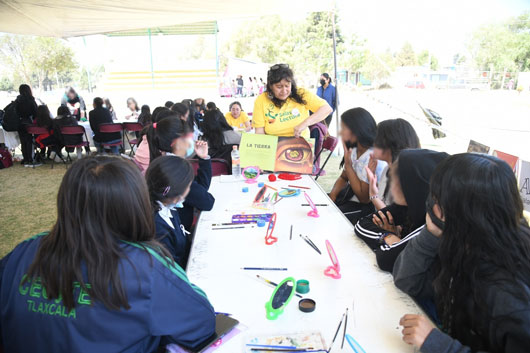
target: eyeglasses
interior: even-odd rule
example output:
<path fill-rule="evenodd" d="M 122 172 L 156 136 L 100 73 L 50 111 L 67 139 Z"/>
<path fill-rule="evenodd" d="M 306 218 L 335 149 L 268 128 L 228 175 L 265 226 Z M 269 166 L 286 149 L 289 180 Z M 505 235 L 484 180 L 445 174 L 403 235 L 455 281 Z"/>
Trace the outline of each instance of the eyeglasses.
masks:
<path fill-rule="evenodd" d="M 287 64 L 276 64 L 272 66 L 269 71 L 273 71 L 277 70 L 281 68 L 289 68 L 289 65 Z"/>
<path fill-rule="evenodd" d="M 273 232 L 275 227 L 276 221 L 277 216 L 276 213 L 273 213 L 269 221 L 269 223 L 267 229 L 265 240 L 266 245 L 271 245 L 278 241 L 278 237 L 273 237 Z"/>

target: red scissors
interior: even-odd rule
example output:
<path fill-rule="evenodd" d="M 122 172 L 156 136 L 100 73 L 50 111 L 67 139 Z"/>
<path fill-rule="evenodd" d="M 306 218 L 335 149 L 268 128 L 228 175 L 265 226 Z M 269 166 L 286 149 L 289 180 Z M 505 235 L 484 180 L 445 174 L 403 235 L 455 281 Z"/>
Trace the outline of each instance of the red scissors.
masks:
<path fill-rule="evenodd" d="M 275 227 L 276 221 L 277 216 L 276 213 L 273 213 L 269 221 L 269 223 L 267 229 L 265 240 L 266 245 L 271 245 L 278 241 L 278 237 L 273 237 L 273 232 Z"/>

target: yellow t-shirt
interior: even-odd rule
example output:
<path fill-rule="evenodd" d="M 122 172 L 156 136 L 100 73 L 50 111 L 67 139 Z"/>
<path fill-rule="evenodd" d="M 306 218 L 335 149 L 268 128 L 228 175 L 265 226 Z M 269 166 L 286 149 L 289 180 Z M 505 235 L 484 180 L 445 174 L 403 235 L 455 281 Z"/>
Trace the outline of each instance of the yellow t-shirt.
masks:
<path fill-rule="evenodd" d="M 249 121 L 249 118 L 247 114 L 243 111 L 241 111 L 240 116 L 236 119 L 232 116 L 231 112 L 227 112 L 225 115 L 226 120 L 230 126 L 238 128 L 245 128 L 245 123 Z"/>
<path fill-rule="evenodd" d="M 315 112 L 321 107 L 327 104 L 325 100 L 322 99 L 313 93 L 302 88 L 298 88 L 299 95 L 303 98 L 306 103 L 305 105 L 298 103 L 289 97 L 280 109 L 268 98 L 268 96 L 266 92 L 257 97 L 254 104 L 253 119 L 252 123 L 254 128 L 265 127 L 265 134 L 279 136 L 294 136 L 294 128 L 309 117 L 309 111 Z M 309 128 L 302 133 L 302 137 L 309 138 Z"/>

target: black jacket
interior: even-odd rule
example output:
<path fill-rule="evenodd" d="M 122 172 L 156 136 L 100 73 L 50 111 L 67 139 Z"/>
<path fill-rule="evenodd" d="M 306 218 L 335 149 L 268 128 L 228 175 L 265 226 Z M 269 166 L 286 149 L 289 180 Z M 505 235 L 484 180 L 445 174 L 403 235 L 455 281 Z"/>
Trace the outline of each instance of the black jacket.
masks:
<path fill-rule="evenodd" d="M 89 120 L 91 128 L 94 133 L 94 141 L 99 142 L 106 142 L 121 139 L 121 135 L 119 132 L 113 133 L 99 133 L 99 125 L 105 123 L 113 123 L 112 117 L 110 113 L 107 109 L 102 107 L 99 107 L 89 112 Z"/>
<path fill-rule="evenodd" d="M 19 95 L 16 99 L 16 104 L 17 112 L 21 119 L 23 124 L 31 124 L 35 117 L 37 108 L 37 104 L 34 97 L 30 96 L 31 97 Z"/>
<path fill-rule="evenodd" d="M 467 342 L 461 342 L 436 329 L 430 332 L 420 350 L 423 353 L 455 353 L 486 352 L 521 353 L 530 351 L 530 303 L 514 296 L 509 290 L 513 280 L 501 271 L 498 271 L 483 295 L 488 311 L 481 318 L 476 320 L 479 326 L 476 332 L 485 332 L 482 336 L 474 332 L 464 333 Z M 432 284 L 434 277 L 433 265 L 435 261 L 440 240 L 424 228 L 420 234 L 409 242 L 407 246 L 398 257 L 395 263 L 393 272 L 395 285 L 408 294 L 418 299 L 434 300 L 434 290 Z M 475 342 L 481 342 L 479 350 L 474 350 L 468 346 L 476 346 Z M 526 286 L 523 294 L 530 296 L 530 288 Z M 483 347 L 485 342 L 488 347 Z"/>

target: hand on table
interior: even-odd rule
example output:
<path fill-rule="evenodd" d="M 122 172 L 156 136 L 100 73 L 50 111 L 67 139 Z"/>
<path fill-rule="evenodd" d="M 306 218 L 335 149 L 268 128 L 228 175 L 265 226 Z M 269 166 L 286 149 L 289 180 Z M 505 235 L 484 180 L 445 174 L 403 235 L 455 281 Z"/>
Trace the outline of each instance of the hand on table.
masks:
<path fill-rule="evenodd" d="M 195 152 L 198 157 L 202 159 L 205 159 L 208 155 L 208 144 L 206 141 L 198 140 L 195 144 Z"/>
<path fill-rule="evenodd" d="M 433 324 L 424 316 L 410 314 L 406 314 L 401 318 L 399 324 L 404 327 L 402 331 L 403 337 L 403 341 L 418 348 L 422 348 L 421 347 L 430 333 L 434 328 Z"/>

